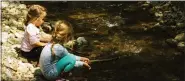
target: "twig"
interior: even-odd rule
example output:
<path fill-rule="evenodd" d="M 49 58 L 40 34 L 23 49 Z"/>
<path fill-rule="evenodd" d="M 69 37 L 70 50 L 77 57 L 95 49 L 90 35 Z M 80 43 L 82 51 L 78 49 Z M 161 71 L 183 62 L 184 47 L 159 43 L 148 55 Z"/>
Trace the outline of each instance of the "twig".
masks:
<path fill-rule="evenodd" d="M 99 62 L 103 62 L 116 60 L 120 58 L 119 57 L 115 57 L 115 58 L 104 59 L 96 60 L 90 60 L 91 63 Z"/>
<path fill-rule="evenodd" d="M 1 63 L 1 65 L 6 67 L 12 70 L 17 72 L 17 70 L 13 68 Z"/>

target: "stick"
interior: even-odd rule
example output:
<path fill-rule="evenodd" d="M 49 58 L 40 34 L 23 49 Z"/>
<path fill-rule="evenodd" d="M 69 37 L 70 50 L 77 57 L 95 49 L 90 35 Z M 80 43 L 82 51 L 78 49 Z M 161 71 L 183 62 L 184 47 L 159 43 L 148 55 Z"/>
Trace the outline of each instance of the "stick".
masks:
<path fill-rule="evenodd" d="M 104 62 L 111 61 L 119 59 L 119 57 L 115 57 L 115 58 L 104 59 L 96 60 L 90 60 L 91 63 L 100 62 Z"/>
<path fill-rule="evenodd" d="M 18 71 L 17 70 L 13 68 L 1 63 L 2 65 L 14 71 Z"/>

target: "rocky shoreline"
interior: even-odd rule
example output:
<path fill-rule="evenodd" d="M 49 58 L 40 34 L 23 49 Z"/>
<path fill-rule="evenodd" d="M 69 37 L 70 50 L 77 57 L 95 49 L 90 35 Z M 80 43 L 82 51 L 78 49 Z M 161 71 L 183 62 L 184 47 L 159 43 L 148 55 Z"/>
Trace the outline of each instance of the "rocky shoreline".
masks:
<path fill-rule="evenodd" d="M 1 80 L 9 81 L 14 80 L 12 81 L 19 80 L 32 80 L 30 81 L 37 80 L 34 78 L 34 74 L 35 70 L 40 69 L 37 67 L 35 67 L 31 64 L 27 62 L 27 59 L 20 57 L 18 52 L 15 50 L 20 48 L 20 44 L 24 33 L 24 22 L 26 18 L 27 10 L 26 5 L 22 4 L 19 2 L 14 1 L 10 2 L 6 1 L 3 1 L 2 4 L 2 21 L 1 19 L 2 25 L 2 38 L 1 43 L 2 47 L 2 51 L 1 74 Z"/>

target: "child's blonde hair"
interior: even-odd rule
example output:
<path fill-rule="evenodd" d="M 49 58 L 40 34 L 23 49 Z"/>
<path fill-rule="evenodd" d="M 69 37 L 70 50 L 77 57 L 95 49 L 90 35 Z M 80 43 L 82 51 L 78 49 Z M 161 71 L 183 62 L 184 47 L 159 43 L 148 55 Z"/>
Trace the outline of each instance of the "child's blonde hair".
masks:
<path fill-rule="evenodd" d="M 26 20 L 25 25 L 29 24 L 27 23 L 31 23 L 35 21 L 39 18 L 41 17 L 45 17 L 46 15 L 46 8 L 42 7 L 44 6 L 36 5 L 31 5 L 28 10 L 27 18 L 27 22 Z"/>
<path fill-rule="evenodd" d="M 52 39 L 53 43 L 51 48 L 52 52 L 52 55 L 55 56 L 55 54 L 53 48 L 54 44 L 58 43 L 62 45 L 65 43 L 69 42 L 69 41 L 74 39 L 73 34 L 73 30 L 72 25 L 68 22 L 64 20 L 60 20 L 56 22 L 55 25 L 52 35 Z M 64 26 L 66 26 L 68 31 L 66 31 L 64 29 L 63 25 Z M 61 32 L 63 32 L 64 30 L 65 32 L 62 34 L 58 33 Z"/>
<path fill-rule="evenodd" d="M 60 20 L 56 22 L 55 25 L 52 35 L 53 40 L 55 43 L 59 43 L 63 45 L 63 44 L 68 42 L 69 41 L 74 39 L 73 34 L 73 29 L 72 25 L 68 22 L 64 20 Z M 68 31 L 67 31 L 62 34 L 58 34 L 59 32 L 64 31 L 62 26 L 64 26 L 61 24 L 65 24 L 63 25 L 67 26 L 68 30 L 67 28 Z"/>

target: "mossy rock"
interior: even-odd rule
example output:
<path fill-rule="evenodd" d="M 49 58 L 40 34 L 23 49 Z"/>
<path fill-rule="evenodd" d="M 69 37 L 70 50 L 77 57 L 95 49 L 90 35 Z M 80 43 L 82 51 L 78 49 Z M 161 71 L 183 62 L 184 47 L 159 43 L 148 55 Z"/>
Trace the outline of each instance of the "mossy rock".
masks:
<path fill-rule="evenodd" d="M 185 33 L 181 33 L 181 34 L 176 35 L 175 40 L 180 41 L 184 41 L 185 39 Z"/>

